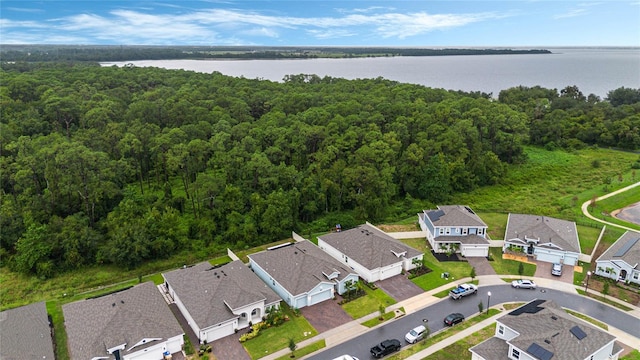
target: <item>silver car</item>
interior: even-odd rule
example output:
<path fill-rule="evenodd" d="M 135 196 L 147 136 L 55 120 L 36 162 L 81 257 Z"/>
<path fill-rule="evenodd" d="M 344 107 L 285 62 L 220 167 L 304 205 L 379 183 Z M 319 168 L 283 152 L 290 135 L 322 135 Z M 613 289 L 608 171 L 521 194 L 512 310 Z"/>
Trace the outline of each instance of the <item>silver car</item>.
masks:
<path fill-rule="evenodd" d="M 413 344 L 422 339 L 428 334 L 427 328 L 423 325 L 420 325 L 411 330 L 405 335 L 405 339 L 408 343 Z"/>
<path fill-rule="evenodd" d="M 538 286 L 531 280 L 522 279 L 520 280 L 516 280 L 512 281 L 512 287 L 517 288 L 530 289 L 534 289 Z"/>
<path fill-rule="evenodd" d="M 562 264 L 558 263 L 554 263 L 551 270 L 551 274 L 555 276 L 561 276 L 562 274 Z"/>

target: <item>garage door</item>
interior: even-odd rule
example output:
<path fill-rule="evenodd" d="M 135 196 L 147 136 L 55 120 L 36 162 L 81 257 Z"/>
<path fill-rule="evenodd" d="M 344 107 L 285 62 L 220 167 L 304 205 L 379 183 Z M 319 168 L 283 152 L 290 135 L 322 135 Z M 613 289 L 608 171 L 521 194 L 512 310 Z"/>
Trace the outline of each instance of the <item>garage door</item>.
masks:
<path fill-rule="evenodd" d="M 230 322 L 220 326 L 209 329 L 206 332 L 206 339 L 208 343 L 226 336 L 230 335 L 234 333 L 234 322 Z"/>
<path fill-rule="evenodd" d="M 575 256 L 571 255 L 565 255 L 564 262 L 564 264 L 573 266 L 577 264 L 578 260 L 579 259 Z"/>
<path fill-rule="evenodd" d="M 470 247 L 463 247 L 461 250 L 462 255 L 466 257 L 487 257 L 488 255 L 488 247 L 474 247 L 468 246 Z"/>
<path fill-rule="evenodd" d="M 401 274 L 402 270 L 402 263 L 398 263 L 396 267 L 395 265 L 394 267 L 381 270 L 380 275 L 380 280 L 382 280 Z"/>
<path fill-rule="evenodd" d="M 331 287 L 327 289 L 322 291 L 311 295 L 310 297 L 309 306 L 313 305 L 332 298 L 332 294 Z"/>
<path fill-rule="evenodd" d="M 139 351 L 124 357 L 125 360 L 157 360 L 163 358 L 163 344 L 158 344 L 158 345 Z"/>
<path fill-rule="evenodd" d="M 537 252 L 536 250 L 535 254 L 536 256 L 536 260 L 541 261 L 553 263 L 560 263 L 562 258 L 558 255 L 554 254 L 550 254 L 545 252 Z"/>

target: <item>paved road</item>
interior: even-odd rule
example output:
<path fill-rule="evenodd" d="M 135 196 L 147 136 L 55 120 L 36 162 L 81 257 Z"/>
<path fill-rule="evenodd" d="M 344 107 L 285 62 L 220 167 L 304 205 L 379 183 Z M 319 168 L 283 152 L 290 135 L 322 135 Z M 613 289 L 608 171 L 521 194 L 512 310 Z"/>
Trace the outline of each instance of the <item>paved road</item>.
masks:
<path fill-rule="evenodd" d="M 344 343 L 337 345 L 309 358 L 311 360 L 329 360 L 344 354 L 349 354 L 365 360 L 370 358 L 369 349 L 375 344 L 385 339 L 394 338 L 401 340 L 404 346 L 404 336 L 408 330 L 423 323 L 423 319 L 428 319 L 428 325 L 432 333 L 444 328 L 443 317 L 452 312 L 459 312 L 468 317 L 478 312 L 478 303 L 482 300 L 484 310 L 487 306 L 488 291 L 492 292 L 491 301 L 492 305 L 508 302 L 527 302 L 536 298 L 555 301 L 559 305 L 587 315 L 611 325 L 636 337 L 640 337 L 640 323 L 637 318 L 611 307 L 592 300 L 583 296 L 551 289 L 539 289 L 535 290 L 513 289 L 509 284 L 501 285 L 481 286 L 477 295 L 472 295 L 457 301 L 446 298 L 432 305 L 363 334 Z"/>
<path fill-rule="evenodd" d="M 588 211 L 588 207 L 592 200 L 590 200 L 583 203 L 581 207 L 583 213 L 586 217 L 604 224 L 620 228 L 627 230 L 631 230 L 636 231 L 636 230 L 628 227 L 606 221 L 597 218 L 591 215 Z M 640 182 L 638 182 L 618 190 L 602 196 L 596 198 L 596 202 L 618 194 L 625 191 L 632 189 L 638 186 L 640 186 Z"/>

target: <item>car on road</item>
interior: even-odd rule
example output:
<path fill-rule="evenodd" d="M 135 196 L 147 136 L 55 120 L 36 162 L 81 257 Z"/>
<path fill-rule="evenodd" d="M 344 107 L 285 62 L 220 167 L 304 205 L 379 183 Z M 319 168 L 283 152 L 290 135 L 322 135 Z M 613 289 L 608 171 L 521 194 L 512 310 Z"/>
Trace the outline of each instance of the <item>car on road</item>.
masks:
<path fill-rule="evenodd" d="M 370 353 L 376 358 L 381 358 L 389 354 L 397 351 L 401 349 L 401 344 L 399 340 L 395 339 L 387 339 L 378 344 L 374 346 L 370 349 Z"/>
<path fill-rule="evenodd" d="M 561 276 L 562 274 L 562 264 L 558 263 L 554 263 L 552 266 L 551 273 L 552 275 L 557 276 Z"/>
<path fill-rule="evenodd" d="M 451 313 L 444 318 L 444 324 L 448 326 L 452 326 L 461 322 L 465 319 L 464 315 L 460 313 Z"/>
<path fill-rule="evenodd" d="M 516 280 L 512 281 L 511 285 L 515 288 L 530 289 L 536 289 L 537 286 L 534 281 L 525 279 L 519 279 L 521 280 Z"/>
<path fill-rule="evenodd" d="M 353 356 L 349 355 L 342 355 L 338 357 L 332 360 L 359 360 L 359 359 Z"/>
<path fill-rule="evenodd" d="M 427 335 L 428 335 L 428 331 L 426 327 L 424 325 L 420 325 L 411 330 L 405 335 L 405 339 L 407 343 L 413 344 L 422 339 Z"/>
<path fill-rule="evenodd" d="M 474 284 L 469 283 L 465 283 L 459 285 L 455 288 L 450 291 L 449 294 L 450 298 L 456 300 L 469 295 L 476 294 L 478 289 L 476 285 Z"/>

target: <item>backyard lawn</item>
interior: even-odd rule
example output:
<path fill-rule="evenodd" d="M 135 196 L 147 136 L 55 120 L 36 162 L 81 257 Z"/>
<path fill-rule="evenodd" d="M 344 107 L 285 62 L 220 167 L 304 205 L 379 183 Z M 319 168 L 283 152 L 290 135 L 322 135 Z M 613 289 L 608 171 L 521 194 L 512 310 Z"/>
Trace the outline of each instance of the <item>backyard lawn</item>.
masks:
<path fill-rule="evenodd" d="M 493 260 L 494 261 L 490 261 L 490 264 L 496 272 L 497 274 L 504 275 L 518 275 L 518 270 L 521 263 L 519 261 L 503 259 L 502 256 L 502 248 L 489 248 L 490 255 Z M 535 264 L 523 263 L 523 276 L 532 276 L 535 274 L 536 266 Z"/>

